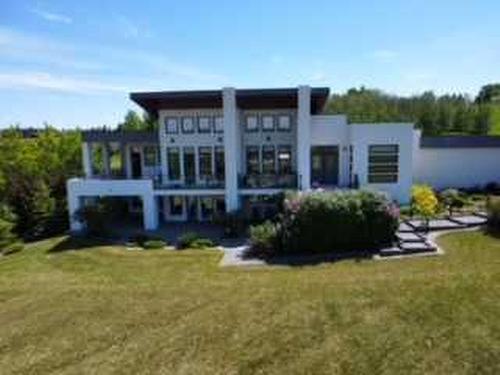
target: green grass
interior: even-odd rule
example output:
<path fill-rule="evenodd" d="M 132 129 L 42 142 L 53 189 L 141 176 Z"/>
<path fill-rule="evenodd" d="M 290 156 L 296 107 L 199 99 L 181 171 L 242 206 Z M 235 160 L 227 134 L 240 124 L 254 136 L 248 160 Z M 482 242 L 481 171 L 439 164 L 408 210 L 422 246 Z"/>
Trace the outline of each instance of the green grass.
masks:
<path fill-rule="evenodd" d="M 383 261 L 347 261 L 331 264 L 297 268 L 251 269 L 220 269 L 217 264 L 221 256 L 217 251 L 127 251 L 123 249 L 96 245 L 87 247 L 59 238 L 32 244 L 22 252 L 0 259 L 0 369 L 1 374 L 22 373 L 106 373 L 261 374 L 496 374 L 500 373 L 500 241 L 479 233 L 463 233 L 445 237 L 440 241 L 448 253 L 441 257 Z M 50 249 L 60 249 L 83 248 L 79 250 L 55 252 Z"/>

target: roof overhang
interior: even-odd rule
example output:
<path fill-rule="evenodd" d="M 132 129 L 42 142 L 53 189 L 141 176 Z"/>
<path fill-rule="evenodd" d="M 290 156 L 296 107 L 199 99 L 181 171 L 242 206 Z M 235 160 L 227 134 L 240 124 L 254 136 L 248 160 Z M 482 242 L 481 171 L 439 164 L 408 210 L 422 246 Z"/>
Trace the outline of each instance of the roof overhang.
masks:
<path fill-rule="evenodd" d="M 222 90 L 207 90 L 205 91 L 172 91 L 150 92 L 137 92 L 129 94 L 131 99 L 149 113 L 154 113 L 161 109 L 185 109 L 208 108 L 222 108 Z M 242 109 L 275 109 L 296 108 L 298 99 L 298 88 L 278 88 L 276 89 L 236 89 L 236 99 L 238 107 Z M 311 88 L 311 114 L 321 113 L 329 96 L 329 88 L 323 87 Z"/>
<path fill-rule="evenodd" d="M 500 148 L 500 136 L 422 136 L 420 142 L 421 148 Z"/>

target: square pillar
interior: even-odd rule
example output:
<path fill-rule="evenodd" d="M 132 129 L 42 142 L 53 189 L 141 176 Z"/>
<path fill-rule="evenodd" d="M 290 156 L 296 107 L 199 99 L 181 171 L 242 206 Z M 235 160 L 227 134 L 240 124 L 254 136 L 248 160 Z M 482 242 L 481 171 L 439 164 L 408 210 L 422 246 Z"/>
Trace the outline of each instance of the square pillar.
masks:
<path fill-rule="evenodd" d="M 93 173 L 92 168 L 92 156 L 93 154 L 92 147 L 91 143 L 86 142 L 82 142 L 82 161 L 84 174 L 86 178 L 92 178 Z"/>
<path fill-rule="evenodd" d="M 223 88 L 223 114 L 224 136 L 225 162 L 225 193 L 226 211 L 229 212 L 235 211 L 239 209 L 238 180 L 238 164 L 240 157 L 238 152 L 239 136 L 238 128 L 239 126 L 237 113 L 236 92 L 235 88 Z"/>
<path fill-rule="evenodd" d="M 156 230 L 158 227 L 158 217 L 159 215 L 158 210 L 158 206 L 156 197 L 151 193 L 142 195 L 143 209 L 143 225 L 145 230 Z"/>
<path fill-rule="evenodd" d="M 70 179 L 67 183 L 67 199 L 69 219 L 70 231 L 73 232 L 81 232 L 84 228 L 83 223 L 78 220 L 75 216 L 78 211 L 82 205 L 80 196 L 75 193 L 72 189 L 72 183 Z"/>
<path fill-rule="evenodd" d="M 311 88 L 308 86 L 298 86 L 298 102 L 297 131 L 297 161 L 298 183 L 299 190 L 306 190 L 310 189 L 311 177 L 311 138 L 310 134 L 311 120 Z"/>

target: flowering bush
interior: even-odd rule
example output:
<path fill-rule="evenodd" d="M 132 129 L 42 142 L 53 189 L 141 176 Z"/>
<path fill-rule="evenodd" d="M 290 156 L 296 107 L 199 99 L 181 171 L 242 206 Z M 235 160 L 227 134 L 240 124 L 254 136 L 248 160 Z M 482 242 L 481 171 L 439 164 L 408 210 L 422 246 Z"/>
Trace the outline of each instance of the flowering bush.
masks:
<path fill-rule="evenodd" d="M 433 217 L 437 213 L 438 205 L 438 200 L 434 192 L 430 186 L 426 185 L 414 185 L 412 189 L 412 206 L 414 210 L 426 220 L 428 220 Z"/>
<path fill-rule="evenodd" d="M 368 191 L 328 192 L 316 192 L 296 193 L 289 195 L 285 198 L 279 222 L 274 224 L 273 229 L 269 228 L 269 224 L 256 234 L 266 233 L 266 239 L 272 238 L 272 241 L 266 241 L 266 253 L 271 255 L 301 253 L 317 253 L 351 251 L 370 251 L 389 244 L 393 242 L 398 223 L 399 209 L 382 194 Z M 274 242 L 273 248 L 270 252 L 268 245 Z M 262 247 L 261 240 L 258 245 Z"/>

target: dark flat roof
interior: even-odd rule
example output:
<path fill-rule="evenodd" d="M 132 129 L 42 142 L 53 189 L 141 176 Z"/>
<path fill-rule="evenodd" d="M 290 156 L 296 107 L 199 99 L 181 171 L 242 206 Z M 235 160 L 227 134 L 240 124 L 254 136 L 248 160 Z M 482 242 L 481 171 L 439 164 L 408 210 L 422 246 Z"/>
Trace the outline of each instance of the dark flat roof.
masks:
<path fill-rule="evenodd" d="M 432 137 L 429 136 L 421 138 L 420 145 L 423 148 L 491 148 L 500 147 L 500 136 L 436 136 Z"/>
<path fill-rule="evenodd" d="M 115 142 L 130 143 L 137 142 L 154 143 L 158 143 L 158 133 L 154 131 L 128 131 L 106 130 L 88 130 L 86 131 L 82 131 L 82 138 L 84 142 Z"/>
<path fill-rule="evenodd" d="M 206 90 L 204 91 L 172 91 L 150 92 L 136 92 L 130 94 L 130 99 L 149 112 L 154 112 L 160 109 L 182 109 L 205 108 L 222 108 L 222 90 Z M 297 108 L 298 88 L 274 88 L 272 89 L 236 89 L 236 98 L 238 107 L 244 109 Z M 311 113 L 316 114 L 321 112 L 329 96 L 329 88 L 325 87 L 311 88 Z"/>

